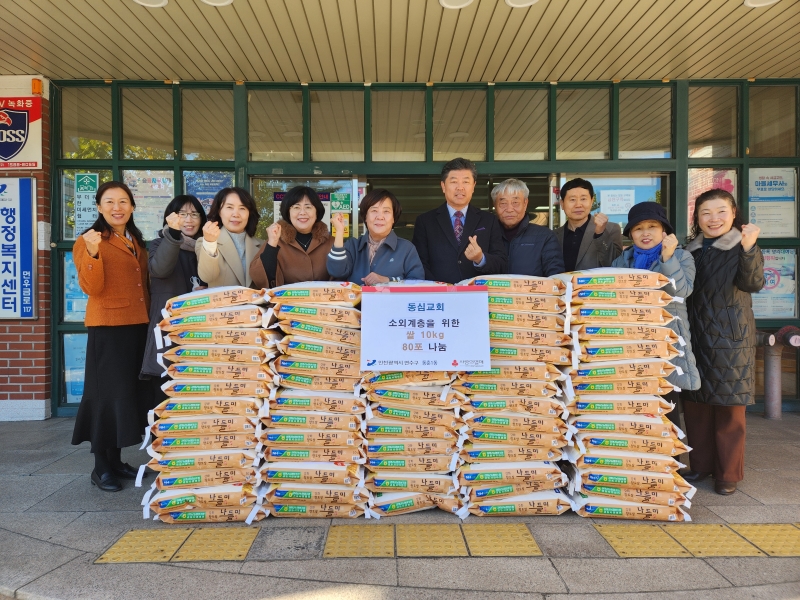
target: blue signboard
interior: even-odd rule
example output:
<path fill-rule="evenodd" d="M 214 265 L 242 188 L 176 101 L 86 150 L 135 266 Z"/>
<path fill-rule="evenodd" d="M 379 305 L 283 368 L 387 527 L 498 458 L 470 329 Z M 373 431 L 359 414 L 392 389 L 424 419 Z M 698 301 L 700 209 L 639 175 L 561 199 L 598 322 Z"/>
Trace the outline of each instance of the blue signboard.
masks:
<path fill-rule="evenodd" d="M 233 187 L 234 183 L 234 173 L 231 171 L 184 171 L 185 193 L 197 197 L 207 213 L 214 197 L 219 190 L 228 187 Z"/>
<path fill-rule="evenodd" d="M 34 287 L 36 258 L 35 254 L 37 249 L 35 228 L 36 212 L 36 182 L 34 178 L 0 178 L 0 319 L 36 319 L 36 307 Z"/>

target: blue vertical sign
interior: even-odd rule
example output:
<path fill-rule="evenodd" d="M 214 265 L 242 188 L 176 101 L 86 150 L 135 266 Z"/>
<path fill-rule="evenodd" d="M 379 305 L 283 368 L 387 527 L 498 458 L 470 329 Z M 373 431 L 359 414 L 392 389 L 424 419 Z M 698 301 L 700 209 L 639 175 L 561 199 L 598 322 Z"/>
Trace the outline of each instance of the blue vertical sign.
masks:
<path fill-rule="evenodd" d="M 34 178 L 0 178 L 0 319 L 36 319 L 34 286 L 35 276 L 36 243 L 34 230 L 36 205 Z"/>

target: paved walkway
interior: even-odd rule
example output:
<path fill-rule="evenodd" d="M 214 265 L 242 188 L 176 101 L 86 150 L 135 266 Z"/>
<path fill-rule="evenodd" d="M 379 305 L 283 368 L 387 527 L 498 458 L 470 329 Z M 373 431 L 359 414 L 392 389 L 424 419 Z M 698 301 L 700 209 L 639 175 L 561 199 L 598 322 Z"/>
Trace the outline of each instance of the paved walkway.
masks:
<path fill-rule="evenodd" d="M 265 519 L 245 561 L 144 564 L 94 564 L 95 560 L 129 530 L 176 527 L 142 520 L 140 501 L 144 490 L 130 486 L 116 494 L 102 493 L 88 483 L 93 461 L 87 447 L 69 446 L 73 419 L 53 419 L 43 422 L 0 423 L 0 596 L 23 598 L 145 598 L 308 599 L 478 599 L 501 593 L 504 599 L 615 598 L 695 598 L 728 600 L 800 598 L 800 557 L 621 558 L 594 527 L 618 521 L 583 519 L 571 513 L 556 517 L 469 518 L 466 523 L 524 523 L 542 550 L 542 557 L 388 558 L 322 558 L 331 525 L 460 523 L 454 516 L 435 510 L 375 521 L 360 520 Z M 725 497 L 714 494 L 709 481 L 701 484 L 690 511 L 695 524 L 800 523 L 800 414 L 787 414 L 777 423 L 753 414 L 748 415 L 746 476 L 735 496 Z M 145 453 L 131 449 L 123 452 L 123 459 L 136 466 L 147 459 Z"/>

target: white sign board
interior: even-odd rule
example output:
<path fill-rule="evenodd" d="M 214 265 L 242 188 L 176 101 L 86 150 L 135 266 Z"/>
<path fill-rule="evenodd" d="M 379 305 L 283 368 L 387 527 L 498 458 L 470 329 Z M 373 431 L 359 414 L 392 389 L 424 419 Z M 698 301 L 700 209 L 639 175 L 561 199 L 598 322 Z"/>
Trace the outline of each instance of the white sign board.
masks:
<path fill-rule="evenodd" d="M 123 171 L 123 181 L 131 189 L 136 205 L 136 209 L 134 214 L 135 222 L 146 240 L 155 239 L 163 227 L 164 212 L 167 206 L 174 196 L 174 170 L 137 170 L 137 171 Z"/>
<path fill-rule="evenodd" d="M 796 314 L 796 249 L 762 249 L 764 260 L 765 287 L 759 292 L 752 295 L 754 317 L 761 319 L 784 318 L 794 318 Z"/>
<path fill-rule="evenodd" d="M 99 175 L 96 173 L 76 173 L 74 187 L 75 233 L 76 237 L 91 227 L 98 217 L 98 212 L 96 204 L 96 195 L 99 188 Z"/>
<path fill-rule="evenodd" d="M 474 286 L 435 286 L 427 287 L 402 286 L 398 287 L 362 287 L 362 314 L 361 371 L 399 371 L 488 370 L 490 366 L 490 348 L 488 306 L 488 293 L 485 288 Z"/>
<path fill-rule="evenodd" d="M 629 211 L 635 203 L 635 190 L 631 189 L 622 189 L 620 190 L 600 190 L 600 211 L 607 215 L 627 215 Z"/>
<path fill-rule="evenodd" d="M 795 170 L 791 168 L 750 168 L 749 199 L 749 221 L 762 229 L 761 238 L 796 237 L 796 207 Z"/>

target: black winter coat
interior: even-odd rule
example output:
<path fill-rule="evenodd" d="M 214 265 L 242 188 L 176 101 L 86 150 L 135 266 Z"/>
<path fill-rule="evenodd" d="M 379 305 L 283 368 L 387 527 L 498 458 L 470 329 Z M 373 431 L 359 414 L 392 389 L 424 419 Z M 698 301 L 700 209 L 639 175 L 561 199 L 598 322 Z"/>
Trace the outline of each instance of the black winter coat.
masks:
<path fill-rule="evenodd" d="M 520 225 L 520 229 L 515 237 L 509 242 L 503 236 L 503 240 L 508 256 L 508 274 L 526 275 L 536 277 L 548 277 L 565 271 L 562 248 L 554 232 L 546 227 L 530 223 L 526 217 Z"/>
<path fill-rule="evenodd" d="M 693 294 L 687 299 L 693 347 L 701 380 L 701 389 L 688 393 L 691 400 L 710 404 L 733 406 L 754 404 L 756 328 L 752 305 L 751 293 L 759 292 L 764 285 L 764 262 L 761 250 L 757 245 L 746 253 L 741 246 L 741 233 L 736 228 L 721 236 L 704 253 L 702 233 L 685 247 L 695 257 L 696 273 Z"/>
<path fill-rule="evenodd" d="M 163 232 L 159 232 L 159 237 L 150 242 L 149 255 L 150 287 L 151 296 L 150 311 L 150 322 L 140 378 L 144 379 L 160 376 L 165 369 L 156 361 L 157 351 L 154 329 L 163 318 L 161 312 L 168 299 L 193 291 L 192 277 L 198 277 L 197 255 L 186 246 L 193 241 L 183 235 L 181 240 L 176 240 L 167 232 L 166 226 Z"/>

